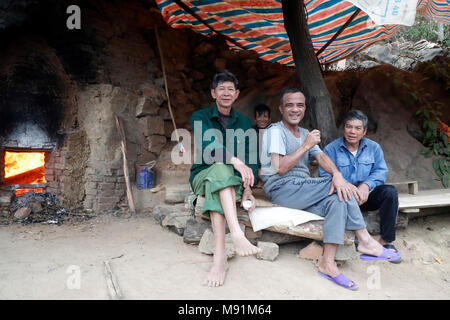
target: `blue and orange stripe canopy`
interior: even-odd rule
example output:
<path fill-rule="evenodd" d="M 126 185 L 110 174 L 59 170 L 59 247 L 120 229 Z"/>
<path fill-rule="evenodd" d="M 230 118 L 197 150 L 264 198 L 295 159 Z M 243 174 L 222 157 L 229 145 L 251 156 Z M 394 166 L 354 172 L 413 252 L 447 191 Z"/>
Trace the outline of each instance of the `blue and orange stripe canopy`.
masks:
<path fill-rule="evenodd" d="M 289 39 L 284 26 L 281 0 L 198 0 L 182 1 L 183 5 L 190 9 L 180 7 L 174 0 L 156 0 L 163 17 L 168 24 L 175 28 L 182 28 L 187 27 L 205 35 L 222 34 L 229 39 L 228 43 L 232 49 L 254 50 L 262 59 L 272 62 L 276 62 L 289 66 L 294 66 Z M 398 25 L 376 26 L 365 12 L 360 11 L 342 32 L 318 57 L 320 63 L 332 63 L 350 56 L 376 42 L 392 35 L 397 30 Z M 340 0 L 305 0 L 309 30 L 315 52 L 319 51 L 348 20 L 354 14 L 357 9 L 352 3 Z M 417 4 L 417 11 L 428 18 L 445 23 L 450 24 L 450 0 L 419 0 Z"/>

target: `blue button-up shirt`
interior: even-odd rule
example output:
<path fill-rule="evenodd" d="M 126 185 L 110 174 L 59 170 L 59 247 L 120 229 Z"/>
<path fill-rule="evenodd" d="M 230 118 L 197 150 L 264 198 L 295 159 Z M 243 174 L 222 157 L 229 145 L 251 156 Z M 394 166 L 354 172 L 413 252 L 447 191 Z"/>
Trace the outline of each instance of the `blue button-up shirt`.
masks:
<path fill-rule="evenodd" d="M 383 152 L 379 144 L 365 137 L 361 141 L 356 156 L 351 153 L 344 142 L 344 138 L 340 137 L 329 144 L 323 150 L 336 165 L 338 169 L 347 181 L 358 187 L 361 183 L 366 183 L 369 187 L 371 192 L 376 187 L 385 183 L 388 173 L 388 169 L 385 161 Z M 319 172 L 320 176 L 331 176 L 321 168 L 319 168 Z"/>

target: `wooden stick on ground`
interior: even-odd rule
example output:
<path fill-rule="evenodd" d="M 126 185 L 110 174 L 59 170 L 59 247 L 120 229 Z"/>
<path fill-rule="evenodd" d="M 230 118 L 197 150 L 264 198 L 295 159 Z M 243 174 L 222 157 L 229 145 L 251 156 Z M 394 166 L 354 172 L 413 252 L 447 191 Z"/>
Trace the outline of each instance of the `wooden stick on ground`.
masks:
<path fill-rule="evenodd" d="M 114 300 L 118 300 L 122 298 L 122 295 L 120 289 L 118 285 L 117 280 L 111 269 L 108 261 L 104 261 L 105 271 L 105 276 L 110 297 Z"/>
<path fill-rule="evenodd" d="M 122 125 L 121 124 L 119 119 L 116 114 L 115 118 L 116 124 L 116 125 L 120 138 L 122 154 L 123 156 L 123 167 L 126 185 L 127 192 L 127 196 L 130 209 L 130 212 L 134 214 L 135 212 L 135 207 L 130 184 L 128 168 L 127 162 L 126 151 L 125 136 Z"/>

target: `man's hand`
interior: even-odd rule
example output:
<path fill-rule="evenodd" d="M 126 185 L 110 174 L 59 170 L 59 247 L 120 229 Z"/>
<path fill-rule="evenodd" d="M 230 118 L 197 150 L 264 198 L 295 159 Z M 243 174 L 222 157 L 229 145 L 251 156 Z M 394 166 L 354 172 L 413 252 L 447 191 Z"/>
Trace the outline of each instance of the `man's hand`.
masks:
<path fill-rule="evenodd" d="M 307 136 L 304 143 L 305 146 L 308 150 L 319 144 L 321 140 L 320 131 L 316 129 L 314 130 L 312 130 Z"/>
<path fill-rule="evenodd" d="M 231 157 L 230 162 L 236 170 L 240 173 L 243 180 L 243 185 L 246 190 L 249 187 L 254 185 L 254 178 L 253 171 L 239 159 L 236 157 Z"/>
<path fill-rule="evenodd" d="M 361 203 L 359 204 L 359 201 L 358 204 L 360 205 L 364 204 L 366 202 L 367 202 L 370 190 L 369 186 L 367 184 L 363 183 L 359 185 L 358 188 L 359 191 L 361 196 Z"/>
<path fill-rule="evenodd" d="M 339 171 L 338 171 L 333 174 L 332 183 L 330 190 L 329 195 L 333 194 L 334 190 L 336 190 L 339 200 L 341 202 L 343 197 L 346 202 L 351 199 L 352 199 L 352 193 L 350 188 L 346 182 L 342 175 Z"/>
<path fill-rule="evenodd" d="M 250 212 L 255 209 L 256 205 L 256 200 L 252 194 L 252 191 L 250 187 L 246 188 L 245 188 L 242 196 L 241 203 L 241 207 L 243 207 L 243 202 L 247 200 L 249 200 L 252 202 L 252 206 L 248 209 L 248 212 Z"/>
<path fill-rule="evenodd" d="M 360 207 L 363 203 L 364 203 L 362 199 L 363 199 L 362 193 L 360 191 L 356 186 L 348 182 L 347 184 L 355 198 L 355 199 Z"/>

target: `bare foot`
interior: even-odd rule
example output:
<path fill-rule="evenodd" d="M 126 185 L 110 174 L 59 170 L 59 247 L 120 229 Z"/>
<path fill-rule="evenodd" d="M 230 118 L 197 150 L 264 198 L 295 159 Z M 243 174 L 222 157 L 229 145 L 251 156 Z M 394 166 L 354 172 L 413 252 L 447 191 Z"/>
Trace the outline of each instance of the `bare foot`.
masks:
<path fill-rule="evenodd" d="M 320 272 L 332 277 L 335 277 L 340 274 L 340 272 L 335 262 L 331 263 L 327 263 L 322 259 L 321 259 L 318 264 L 317 266 Z"/>
<path fill-rule="evenodd" d="M 244 235 L 245 234 L 241 234 L 233 235 L 232 233 L 231 237 L 236 254 L 240 256 L 247 256 L 254 255 L 262 251 L 261 250 L 261 249 L 255 246 L 248 241 Z"/>
<path fill-rule="evenodd" d="M 383 248 L 381 244 L 377 241 L 372 238 L 370 238 L 366 241 L 360 241 L 357 248 L 358 252 L 374 256 L 378 256 L 382 254 L 383 250 Z"/>
<path fill-rule="evenodd" d="M 211 269 L 205 278 L 203 285 L 206 285 L 210 287 L 214 287 L 223 286 L 226 275 L 226 271 L 228 270 L 228 265 L 226 261 L 227 260 L 220 262 L 214 262 L 212 267 Z"/>

